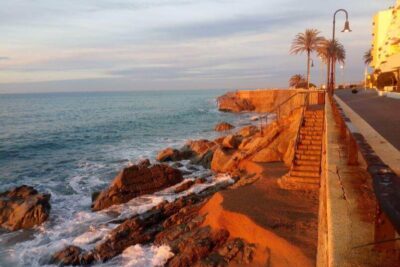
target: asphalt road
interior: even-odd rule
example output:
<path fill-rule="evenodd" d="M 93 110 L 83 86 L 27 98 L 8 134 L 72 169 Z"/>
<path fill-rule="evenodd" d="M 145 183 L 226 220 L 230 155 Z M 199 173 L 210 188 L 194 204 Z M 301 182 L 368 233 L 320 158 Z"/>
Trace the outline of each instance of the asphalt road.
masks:
<path fill-rule="evenodd" d="M 400 151 L 400 99 L 396 99 L 379 96 L 375 91 L 369 90 L 365 91 L 361 89 L 357 94 L 353 94 L 350 90 L 338 90 L 334 93 L 339 97 L 359 115 L 381 135 L 396 148 Z"/>

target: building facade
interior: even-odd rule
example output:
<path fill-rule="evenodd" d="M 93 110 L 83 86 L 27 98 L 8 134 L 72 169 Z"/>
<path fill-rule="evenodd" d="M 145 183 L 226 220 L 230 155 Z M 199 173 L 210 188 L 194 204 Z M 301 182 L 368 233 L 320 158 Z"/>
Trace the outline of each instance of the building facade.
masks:
<path fill-rule="evenodd" d="M 397 0 L 396 4 L 388 9 L 377 13 L 374 17 L 373 26 L 373 40 L 371 52 L 372 57 L 372 61 L 370 65 L 374 68 L 374 83 L 379 90 L 392 91 L 396 91 L 400 92 L 400 85 L 399 81 L 400 75 L 400 0 Z"/>

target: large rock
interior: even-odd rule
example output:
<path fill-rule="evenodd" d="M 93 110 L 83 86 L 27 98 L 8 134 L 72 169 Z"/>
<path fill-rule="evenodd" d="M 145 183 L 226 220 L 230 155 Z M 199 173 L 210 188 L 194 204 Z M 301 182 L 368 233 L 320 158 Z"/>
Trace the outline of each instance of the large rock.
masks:
<path fill-rule="evenodd" d="M 236 134 L 240 135 L 245 138 L 248 137 L 249 137 L 259 132 L 259 130 L 256 126 L 252 125 L 248 125 L 250 126 L 246 126 L 240 129 L 240 131 Z"/>
<path fill-rule="evenodd" d="M 24 185 L 5 192 L 0 193 L 0 224 L 3 228 L 14 231 L 14 230 L 31 228 L 46 221 L 49 216 L 51 206 L 49 205 L 50 195 L 48 194 L 41 194 L 32 187 Z"/>
<path fill-rule="evenodd" d="M 235 171 L 234 170 L 237 168 L 238 164 L 238 159 L 236 154 L 234 151 L 222 148 L 218 148 L 214 153 L 211 164 L 211 168 L 213 171 L 222 173 Z"/>
<path fill-rule="evenodd" d="M 214 130 L 219 132 L 226 131 L 233 129 L 234 127 L 233 125 L 226 122 L 220 122 L 222 123 L 218 123 L 214 128 Z"/>
<path fill-rule="evenodd" d="M 222 143 L 222 147 L 230 149 L 236 149 L 240 145 L 242 141 L 242 137 L 237 135 L 229 135 L 225 137 Z"/>
<path fill-rule="evenodd" d="M 218 105 L 218 109 L 221 111 L 230 112 L 253 111 L 255 108 L 251 102 L 249 100 L 240 98 L 234 93 L 227 93 L 217 98 Z"/>
<path fill-rule="evenodd" d="M 215 142 L 204 139 L 199 139 L 201 140 L 191 140 L 187 142 L 185 146 L 190 150 L 192 151 L 194 155 L 198 156 L 202 155 L 211 149 L 213 149 L 216 145 L 216 143 Z"/>
<path fill-rule="evenodd" d="M 126 168 L 117 175 L 109 187 L 100 193 L 92 203 L 92 210 L 95 211 L 101 210 L 109 207 L 115 204 L 121 204 L 127 202 L 133 198 L 145 194 L 149 194 L 166 188 L 181 182 L 183 179 L 181 172 L 178 170 L 163 164 L 157 164 L 150 166 L 140 164 L 142 165 L 134 165 Z"/>
<path fill-rule="evenodd" d="M 160 162 L 175 161 L 177 161 L 187 159 L 191 157 L 193 155 L 189 152 L 191 151 L 181 151 L 177 149 L 171 148 L 167 148 L 163 150 L 157 155 L 156 160 Z"/>

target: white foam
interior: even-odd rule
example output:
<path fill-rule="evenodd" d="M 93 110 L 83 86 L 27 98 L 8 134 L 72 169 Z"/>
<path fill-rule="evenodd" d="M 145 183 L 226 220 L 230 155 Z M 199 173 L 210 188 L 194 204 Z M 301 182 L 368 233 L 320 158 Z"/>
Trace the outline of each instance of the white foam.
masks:
<path fill-rule="evenodd" d="M 174 255 L 171 251 L 170 247 L 165 245 L 159 246 L 148 246 L 134 245 L 136 246 L 131 246 L 124 250 L 121 256 L 122 260 L 122 266 L 127 267 L 148 267 L 153 266 L 155 267 L 160 266 L 164 266 L 170 258 Z"/>
<path fill-rule="evenodd" d="M 184 196 L 194 193 L 199 193 L 208 188 L 223 183 L 231 184 L 234 182 L 229 175 L 216 175 L 209 178 L 205 183 L 199 184 L 195 184 L 187 190 L 177 194 L 174 193 L 175 188 L 188 180 L 193 180 L 196 178 L 190 178 L 186 179 L 181 183 L 151 195 L 141 196 L 133 199 L 127 203 L 113 206 L 101 212 L 92 212 L 88 209 L 90 201 L 90 197 L 84 197 L 80 194 L 68 195 L 54 195 L 53 200 L 56 200 L 52 208 L 52 215 L 51 220 L 40 226 L 32 239 L 15 244 L 9 254 L 11 258 L 9 261 L 18 262 L 17 266 L 43 266 L 42 259 L 47 257 L 69 245 L 77 245 L 87 250 L 91 249 L 97 244 L 104 241 L 110 232 L 119 225 L 109 222 L 115 219 L 129 218 L 135 215 L 144 213 L 164 201 L 172 202 L 178 198 Z M 124 266 L 154 266 L 163 265 L 171 255 L 169 250 L 164 247 L 159 247 L 146 246 L 142 247 L 137 247 L 132 251 L 128 250 L 125 254 Z M 136 255 L 134 259 L 127 259 L 126 254 L 131 252 Z M 112 259 L 110 263 L 116 263 Z M 137 256 L 143 252 L 142 256 Z M 122 264 L 114 264 L 117 266 Z"/>

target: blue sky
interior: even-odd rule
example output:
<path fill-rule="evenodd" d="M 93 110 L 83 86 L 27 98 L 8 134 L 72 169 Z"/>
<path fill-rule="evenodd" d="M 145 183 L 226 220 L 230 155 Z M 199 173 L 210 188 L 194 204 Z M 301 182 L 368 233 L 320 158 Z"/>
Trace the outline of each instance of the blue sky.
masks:
<path fill-rule="evenodd" d="M 370 46 L 373 14 L 394 4 L 393 0 L 181 0 L 13 0 L 3 2 L 0 8 L 0 92 L 94 91 L 188 89 L 224 89 L 286 87 L 290 76 L 297 73 L 305 74 L 306 55 L 292 56 L 288 53 L 291 41 L 296 34 L 308 28 L 317 28 L 327 37 L 331 36 L 332 14 L 338 7 L 349 10 L 352 34 L 337 34 L 337 38 L 345 45 L 348 57 L 344 71 L 337 76 L 338 80 L 357 81 L 362 79 L 364 71 L 362 55 Z M 311 81 L 321 82 L 325 72 L 316 56 Z M 338 31 L 344 21 L 344 17 L 341 13 L 338 17 Z"/>

